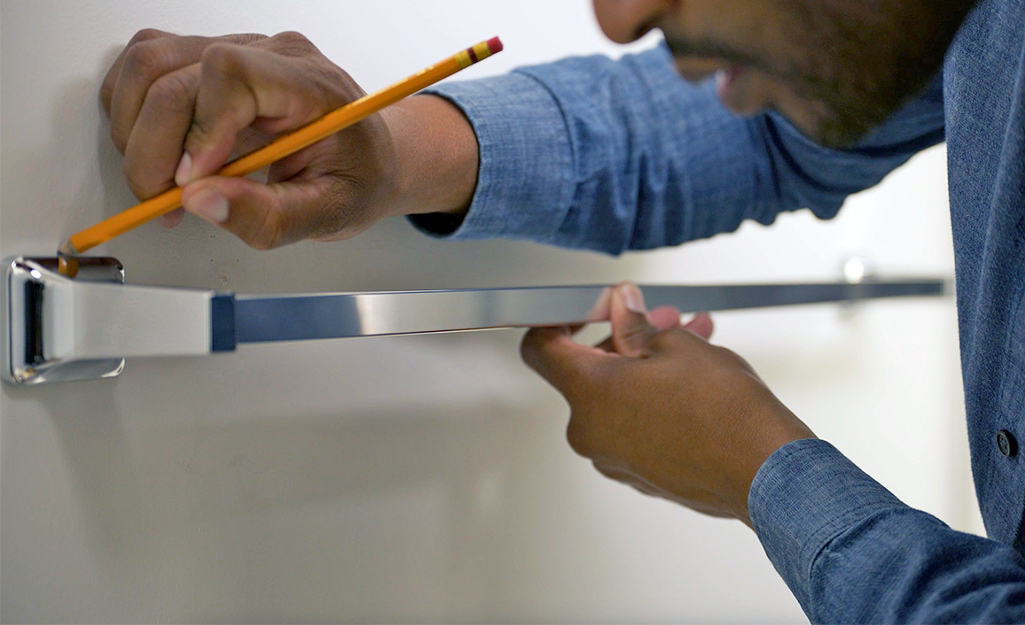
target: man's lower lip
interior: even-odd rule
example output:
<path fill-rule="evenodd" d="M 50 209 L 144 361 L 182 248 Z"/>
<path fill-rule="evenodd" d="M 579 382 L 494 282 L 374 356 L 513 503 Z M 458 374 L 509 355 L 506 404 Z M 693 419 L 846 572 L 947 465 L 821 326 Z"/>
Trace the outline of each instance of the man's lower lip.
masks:
<path fill-rule="evenodd" d="M 731 67 L 726 69 L 718 70 L 715 75 L 717 97 L 725 104 L 729 107 L 730 101 L 730 91 L 735 82 L 740 76 L 746 72 L 745 68 L 739 67 Z"/>

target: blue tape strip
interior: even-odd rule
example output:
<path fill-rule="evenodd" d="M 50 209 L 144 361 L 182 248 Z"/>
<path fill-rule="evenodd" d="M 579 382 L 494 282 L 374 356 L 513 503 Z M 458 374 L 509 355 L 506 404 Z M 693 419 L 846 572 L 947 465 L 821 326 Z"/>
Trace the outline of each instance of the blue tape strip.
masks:
<path fill-rule="evenodd" d="M 246 297 L 236 300 L 236 315 L 238 326 L 238 342 L 245 343 L 340 338 L 362 335 L 359 313 L 352 296 L 344 294 L 326 294 L 324 295 L 265 297 Z"/>
<path fill-rule="evenodd" d="M 237 343 L 237 330 L 235 314 L 235 295 L 230 294 L 215 294 L 211 299 L 211 352 L 235 351 Z"/>

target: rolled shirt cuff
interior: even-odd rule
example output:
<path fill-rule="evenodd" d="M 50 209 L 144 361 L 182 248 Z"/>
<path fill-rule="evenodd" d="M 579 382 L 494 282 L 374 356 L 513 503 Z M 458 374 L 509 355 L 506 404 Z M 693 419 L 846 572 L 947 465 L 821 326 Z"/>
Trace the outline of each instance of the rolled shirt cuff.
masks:
<path fill-rule="evenodd" d="M 459 108 L 471 123 L 479 145 L 479 172 L 473 200 L 462 222 L 432 214 L 410 216 L 409 220 L 417 228 L 433 236 L 454 240 L 476 239 L 497 237 L 525 239 L 542 242 L 551 237 L 565 219 L 574 191 L 574 184 L 569 174 L 573 169 L 573 155 L 564 117 L 556 101 L 546 87 L 534 78 L 522 73 L 514 72 L 503 76 L 472 81 L 447 83 L 433 87 L 423 92 L 444 98 Z"/>
<path fill-rule="evenodd" d="M 873 516 L 889 511 L 909 508 L 880 484 L 866 474 L 829 443 L 818 439 L 805 439 L 789 443 L 778 450 L 764 462 L 754 479 L 748 497 L 749 512 L 753 527 L 771 561 L 807 613 L 811 613 L 811 573 L 816 560 L 833 539 L 851 527 Z"/>

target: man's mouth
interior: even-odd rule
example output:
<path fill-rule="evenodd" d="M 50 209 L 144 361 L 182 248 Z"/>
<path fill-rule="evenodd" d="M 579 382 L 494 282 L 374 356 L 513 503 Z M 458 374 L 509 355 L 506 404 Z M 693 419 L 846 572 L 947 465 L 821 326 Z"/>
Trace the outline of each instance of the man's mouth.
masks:
<path fill-rule="evenodd" d="M 723 62 L 710 58 L 682 57 L 675 57 L 675 67 L 678 73 L 687 81 L 696 83 L 701 82 L 714 75 L 717 70 L 723 66 Z"/>
<path fill-rule="evenodd" d="M 736 66 L 732 66 L 727 68 L 716 70 L 715 77 L 716 93 L 721 102 L 733 111 L 740 113 L 749 112 L 750 104 L 737 87 L 738 81 L 748 72 L 747 68 Z"/>
<path fill-rule="evenodd" d="M 685 57 L 675 57 L 675 66 L 679 74 L 688 81 L 698 83 L 714 75 L 717 95 L 722 104 L 739 115 L 749 115 L 757 112 L 767 105 L 759 81 L 755 80 L 755 73 L 749 65 L 733 64 L 716 57 Z"/>

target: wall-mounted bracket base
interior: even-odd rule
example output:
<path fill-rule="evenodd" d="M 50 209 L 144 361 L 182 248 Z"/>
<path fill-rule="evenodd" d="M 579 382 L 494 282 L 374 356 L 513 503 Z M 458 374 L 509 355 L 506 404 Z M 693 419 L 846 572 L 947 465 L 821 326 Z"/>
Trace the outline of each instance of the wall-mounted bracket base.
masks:
<path fill-rule="evenodd" d="M 124 366 L 124 358 L 78 359 L 66 359 L 54 354 L 44 329 L 47 325 L 48 307 L 43 304 L 49 299 L 61 298 L 61 291 L 65 290 L 71 280 L 57 273 L 58 259 L 54 257 L 14 257 L 5 260 L 5 282 L 2 291 L 2 345 L 3 361 L 0 373 L 4 382 L 19 385 L 29 385 L 65 381 L 100 379 L 119 375 Z M 117 259 L 108 257 L 83 257 L 75 282 L 124 283 L 124 268 Z"/>

